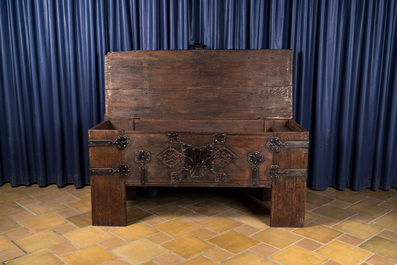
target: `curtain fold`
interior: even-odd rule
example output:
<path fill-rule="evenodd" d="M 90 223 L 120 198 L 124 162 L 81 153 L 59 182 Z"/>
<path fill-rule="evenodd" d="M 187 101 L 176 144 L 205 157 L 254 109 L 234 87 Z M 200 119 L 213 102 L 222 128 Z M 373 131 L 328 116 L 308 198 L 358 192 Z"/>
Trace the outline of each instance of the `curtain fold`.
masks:
<path fill-rule="evenodd" d="M 243 0 L 137 0 L 29 1 L 0 0 L 0 184 L 10 181 L 13 186 L 37 183 L 41 186 L 54 183 L 60 186 L 72 183 L 78 187 L 89 184 L 88 163 L 87 130 L 104 119 L 104 56 L 107 52 L 130 50 L 187 49 L 188 45 L 201 41 L 209 49 L 290 49 L 294 50 L 293 91 L 294 119 L 310 131 L 309 186 L 315 189 L 324 189 L 328 187 L 362 189 L 367 187 L 389 189 L 397 185 L 397 2 L 392 0 L 354 0 L 350 1 L 324 0 Z"/>

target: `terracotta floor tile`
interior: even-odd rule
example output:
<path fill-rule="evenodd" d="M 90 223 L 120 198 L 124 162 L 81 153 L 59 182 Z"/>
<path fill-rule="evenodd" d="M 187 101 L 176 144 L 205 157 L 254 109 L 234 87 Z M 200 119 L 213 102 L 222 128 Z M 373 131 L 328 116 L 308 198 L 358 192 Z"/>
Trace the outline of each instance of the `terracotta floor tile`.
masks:
<path fill-rule="evenodd" d="M 185 260 L 171 253 L 167 253 L 155 259 L 154 258 L 154 263 L 155 262 L 160 265 L 174 265 L 179 264 L 185 261 Z"/>
<path fill-rule="evenodd" d="M 60 234 L 63 234 L 71 232 L 77 230 L 78 228 L 72 224 L 68 223 L 64 224 L 59 226 L 57 226 L 51 229 Z"/>
<path fill-rule="evenodd" d="M 375 265 L 396 265 L 397 261 L 396 260 L 392 260 L 375 254 L 376 255 L 371 256 L 370 258 L 366 260 L 367 263 Z"/>
<path fill-rule="evenodd" d="M 346 209 L 348 207 L 352 205 L 353 204 L 345 201 L 335 199 L 334 201 L 327 205 L 342 209 Z"/>
<path fill-rule="evenodd" d="M 354 246 L 356 246 L 360 244 L 364 241 L 365 241 L 364 239 L 348 234 L 344 234 L 337 238 L 337 240 L 338 240 Z"/>
<path fill-rule="evenodd" d="M 12 247 L 14 248 L 5 249 L 7 250 L 0 251 L 0 261 L 6 261 L 14 259 L 21 256 L 25 255 L 25 251 L 24 253 L 19 247 Z"/>
<path fill-rule="evenodd" d="M 85 213 L 76 215 L 66 218 L 67 220 L 75 225 L 80 228 L 88 226 L 92 224 L 92 217 L 91 212 L 89 212 Z"/>
<path fill-rule="evenodd" d="M 159 207 L 159 205 L 155 203 L 146 201 L 137 205 L 136 206 L 141 209 L 145 211 L 147 211 L 151 209 Z"/>
<path fill-rule="evenodd" d="M 197 223 L 207 228 L 218 233 L 222 233 L 229 230 L 236 228 L 242 225 L 242 223 L 222 215 L 217 215 L 201 220 L 201 221 Z"/>
<path fill-rule="evenodd" d="M 109 250 L 111 250 L 127 244 L 127 242 L 117 237 L 113 237 L 113 238 L 108 239 L 101 242 L 100 245 L 104 247 Z"/>
<path fill-rule="evenodd" d="M 126 261 L 131 264 L 140 264 L 146 262 L 162 255 L 166 254 L 168 251 L 161 247 L 145 239 L 142 239 L 126 245 L 113 250 L 113 254 L 114 253 Z"/>
<path fill-rule="evenodd" d="M 322 216 L 320 216 L 311 212 L 305 212 L 305 224 L 307 224 L 311 222 L 316 220 Z"/>
<path fill-rule="evenodd" d="M 148 199 L 146 199 L 147 201 L 162 205 L 168 204 L 182 199 L 184 198 L 182 196 L 177 194 L 177 193 L 166 193 L 159 192 L 158 195 L 152 198 Z"/>
<path fill-rule="evenodd" d="M 46 264 L 57 265 L 61 265 L 65 263 L 62 261 L 48 250 L 42 250 L 37 252 L 24 256 L 11 260 L 6 263 L 8 265 L 28 265 L 26 264 L 33 265 L 41 265 Z"/>
<path fill-rule="evenodd" d="M 169 234 L 174 237 L 180 237 L 180 236 L 188 234 L 203 228 L 199 225 L 189 221 L 182 218 L 177 218 L 155 226 L 155 228 Z"/>
<path fill-rule="evenodd" d="M 250 236 L 260 231 L 259 229 L 249 225 L 244 224 L 244 225 L 241 226 L 234 229 L 236 231 L 245 235 Z"/>
<path fill-rule="evenodd" d="M 395 232 L 397 232 L 397 214 L 396 214 L 392 212 L 378 219 L 371 223 L 371 225 L 375 225 L 379 227 L 385 228 L 391 230 Z"/>
<path fill-rule="evenodd" d="M 344 189 L 346 190 L 340 191 L 338 190 L 333 193 L 329 195 L 332 199 L 333 198 L 349 202 L 350 203 L 355 203 L 365 198 L 366 196 L 366 195 L 357 191 L 353 191 L 349 189 Z"/>
<path fill-rule="evenodd" d="M 167 234 L 162 232 L 160 232 L 151 236 L 148 236 L 147 239 L 148 239 L 154 243 L 160 245 L 166 242 L 173 240 L 174 238 Z"/>
<path fill-rule="evenodd" d="M 166 219 L 165 219 L 156 215 L 150 215 L 152 216 L 148 216 L 141 221 L 151 226 L 154 226 L 162 223 L 168 220 Z"/>
<path fill-rule="evenodd" d="M 360 202 L 375 206 L 381 206 L 379 205 L 385 202 L 385 200 L 377 198 L 372 197 L 368 197 L 364 199 Z"/>
<path fill-rule="evenodd" d="M 365 189 L 360 191 L 360 193 L 362 193 L 368 196 L 372 196 L 371 197 L 383 200 L 386 200 L 391 198 L 395 196 L 392 192 L 378 189 L 379 190 L 374 191 L 370 189 Z"/>
<path fill-rule="evenodd" d="M 278 248 L 285 248 L 285 247 L 294 243 L 301 239 L 302 239 L 302 237 L 294 233 L 285 230 L 281 228 L 271 228 L 264 230 L 252 236 L 254 238 Z"/>
<path fill-rule="evenodd" d="M 265 215 L 258 215 L 248 214 L 246 215 L 245 215 L 236 219 L 236 220 L 245 224 L 248 225 L 252 226 L 258 229 L 263 230 L 269 228 L 270 223 L 268 215 L 264 216 Z"/>
<path fill-rule="evenodd" d="M 387 209 L 392 209 L 397 210 L 397 196 L 395 196 L 395 197 L 388 200 L 381 204 L 380 206 Z"/>
<path fill-rule="evenodd" d="M 68 194 L 60 189 L 52 189 L 48 187 L 42 187 L 44 188 L 39 188 L 39 190 L 35 190 L 27 189 L 24 191 L 30 194 L 30 195 L 40 201 L 45 202 L 43 201 L 53 200 L 60 197 L 67 195 Z"/>
<path fill-rule="evenodd" d="M 267 258 L 250 251 L 246 251 L 222 262 L 222 264 L 227 265 L 234 265 L 249 264 L 268 265 L 266 264 L 273 265 L 279 264 Z"/>
<path fill-rule="evenodd" d="M 10 218 L 8 217 L 4 217 L 0 218 L 0 233 L 6 232 L 12 230 L 19 228 L 20 228 L 20 225 Z"/>
<path fill-rule="evenodd" d="M 216 249 L 206 252 L 204 255 L 213 260 L 217 262 L 220 262 L 224 260 L 233 256 L 233 254 L 220 248 L 216 248 Z"/>
<path fill-rule="evenodd" d="M 144 211 L 136 207 L 132 207 L 127 209 L 127 223 L 130 224 L 145 220 L 147 218 L 151 216 L 152 214 L 146 211 Z"/>
<path fill-rule="evenodd" d="M 65 209 L 55 212 L 55 214 L 62 218 L 66 218 L 76 215 L 81 213 L 72 208 L 65 208 Z"/>
<path fill-rule="evenodd" d="M 339 208 L 332 206 L 323 206 L 313 211 L 313 213 L 314 213 L 331 218 L 335 219 L 336 220 L 343 220 L 350 217 L 355 214 L 353 211 L 348 210 Z"/>
<path fill-rule="evenodd" d="M 218 235 L 219 234 L 215 232 L 207 229 L 205 228 L 204 228 L 192 233 L 192 235 L 193 235 L 201 239 L 206 240 L 207 240 L 214 237 Z"/>
<path fill-rule="evenodd" d="M 97 245 L 94 245 L 89 247 L 77 250 L 61 256 L 61 258 L 67 262 L 67 264 L 80 265 L 92 265 L 103 264 L 112 260 L 116 259 L 117 257 L 105 249 Z"/>
<path fill-rule="evenodd" d="M 314 251 L 314 250 L 318 249 L 324 245 L 310 239 L 305 238 L 300 241 L 296 243 L 295 244 L 295 245 L 310 251 Z"/>
<path fill-rule="evenodd" d="M 187 235 L 180 238 L 173 240 L 162 245 L 163 247 L 176 254 L 182 257 L 182 258 L 189 259 L 202 253 L 212 249 L 216 247 L 206 242 L 191 235 Z M 188 247 L 185 246 L 190 246 Z"/>
<path fill-rule="evenodd" d="M 376 236 L 367 241 L 360 245 L 360 248 L 376 253 L 383 256 L 397 261 L 397 242 L 392 241 L 387 239 Z"/>
<path fill-rule="evenodd" d="M 363 202 L 359 202 L 359 203 L 353 205 L 347 208 L 349 210 L 363 214 L 374 217 L 379 217 L 389 211 L 390 210 L 379 206 L 378 207 L 374 207 L 373 205 Z"/>
<path fill-rule="evenodd" d="M 136 224 L 129 225 L 127 226 L 114 229 L 110 232 L 129 242 L 135 241 L 142 238 L 155 234 L 159 232 L 160 231 L 156 229 L 143 223 L 134 223 Z"/>
<path fill-rule="evenodd" d="M 314 223 L 310 223 L 305 225 L 305 227 L 297 229 L 293 232 L 300 235 L 320 242 L 325 244 L 338 237 L 343 233 L 334 229 L 330 228 Z"/>
<path fill-rule="evenodd" d="M 189 221 L 194 222 L 198 222 L 204 219 L 208 218 L 208 216 L 203 215 L 196 212 L 193 212 L 189 213 L 181 217 Z"/>
<path fill-rule="evenodd" d="M 317 193 L 308 192 L 306 195 L 306 202 L 314 205 L 321 206 L 329 203 L 333 201 L 335 199 L 325 196 L 321 195 Z"/>
<path fill-rule="evenodd" d="M 40 201 L 35 198 L 29 196 L 29 197 L 25 199 L 21 199 L 16 201 L 20 206 L 25 207 L 36 204 L 40 203 Z"/>
<path fill-rule="evenodd" d="M 357 247 L 352 246 L 348 244 L 338 241 L 333 241 L 317 251 L 319 254 L 346 265 L 355 265 L 360 264 L 373 254 L 372 253 Z"/>
<path fill-rule="evenodd" d="M 12 189 L 8 192 L 5 192 L 0 194 L 0 205 L 5 205 L 11 203 L 18 202 L 16 201 L 28 200 L 32 198 L 24 192 L 22 191 L 15 190 L 11 188 Z M 3 191 L 3 186 L 1 188 Z"/>
<path fill-rule="evenodd" d="M 397 233 L 389 230 L 385 230 L 383 231 L 376 236 L 378 236 L 397 242 Z"/>
<path fill-rule="evenodd" d="M 356 236 L 365 239 L 369 238 L 378 233 L 382 230 L 382 229 L 372 225 L 369 225 L 365 223 L 352 219 L 349 219 L 345 221 L 334 226 L 334 228 Z"/>
<path fill-rule="evenodd" d="M 3 233 L 11 240 L 12 240 L 26 236 L 30 234 L 30 231 L 25 228 L 24 228 L 21 227 L 16 229 L 8 231 L 9 232 Z"/>
<path fill-rule="evenodd" d="M 373 222 L 377 218 L 369 216 L 364 214 L 359 213 L 350 218 L 364 223 L 370 224 L 369 223 Z"/>
<path fill-rule="evenodd" d="M 91 211 L 91 199 L 83 199 L 81 200 L 70 202 L 67 204 L 68 206 L 73 208 L 81 213 L 87 212 Z"/>
<path fill-rule="evenodd" d="M 203 256 L 199 256 L 182 263 L 184 265 L 217 265 L 218 263 L 211 260 Z"/>
<path fill-rule="evenodd" d="M 65 239 L 54 232 L 50 230 L 47 230 L 40 232 L 24 237 L 14 240 L 15 244 L 16 244 L 22 249 L 26 252 L 29 253 L 42 249 L 46 248 L 62 243 L 66 241 Z"/>
<path fill-rule="evenodd" d="M 328 260 L 328 261 L 322 264 L 323 265 L 342 265 L 340 263 L 332 260 Z M 360 265 L 367 265 L 365 263 L 361 263 Z"/>
<path fill-rule="evenodd" d="M 57 211 L 67 208 L 64 204 L 59 202 L 55 200 L 50 200 L 48 201 L 41 202 L 39 203 L 34 205 L 26 206 L 27 210 L 28 209 L 35 214 L 39 216 L 42 215 Z"/>
<path fill-rule="evenodd" d="M 71 202 L 80 200 L 79 198 L 73 195 L 69 194 L 66 195 L 58 198 L 57 197 L 57 201 L 64 203 L 69 203 Z"/>
<path fill-rule="evenodd" d="M 227 210 L 222 213 L 223 215 L 228 217 L 231 218 L 235 219 L 245 215 L 248 213 L 244 212 L 234 209 L 230 209 L 228 210 Z"/>
<path fill-rule="evenodd" d="M 67 233 L 63 235 L 65 238 L 69 240 L 80 248 L 82 248 L 86 247 L 95 243 L 98 243 L 105 240 L 110 238 L 114 236 L 113 235 L 99 227 L 90 226 L 71 232 Z"/>
<path fill-rule="evenodd" d="M 259 241 L 253 238 L 244 235 L 234 231 L 230 231 L 209 240 L 208 241 L 228 251 L 233 253 L 237 253 L 252 247 L 260 243 Z"/>
<path fill-rule="evenodd" d="M 129 265 L 129 263 L 120 259 L 116 259 L 118 260 L 114 260 L 108 263 L 105 264 L 107 265 Z M 152 263 L 155 265 L 158 265 L 156 264 Z"/>
<path fill-rule="evenodd" d="M 71 252 L 77 250 L 77 247 L 71 243 L 70 242 L 66 242 L 49 248 L 52 252 L 58 256 Z"/>
<path fill-rule="evenodd" d="M 335 225 L 339 222 L 341 221 L 339 221 L 331 218 L 325 217 L 320 217 L 316 219 L 315 218 L 315 222 L 322 225 L 329 227 L 331 227 Z"/>
<path fill-rule="evenodd" d="M 206 216 L 210 216 L 218 214 L 228 209 L 227 207 L 221 204 L 211 201 L 207 201 L 192 205 L 187 208 L 198 213 Z"/>
<path fill-rule="evenodd" d="M 295 246 L 291 246 L 279 252 L 270 257 L 272 259 L 282 264 L 287 265 L 316 265 L 321 264 L 327 260 L 328 259 L 317 254 L 301 248 Z"/>
<path fill-rule="evenodd" d="M 280 249 L 274 247 L 270 245 L 263 243 L 260 244 L 255 246 L 250 249 L 250 250 L 255 252 L 263 256 L 268 257 L 279 251 Z"/>
<path fill-rule="evenodd" d="M 0 235 L 0 251 L 1 251 L 15 247 L 15 244 L 3 235 Z"/>
<path fill-rule="evenodd" d="M 44 230 L 53 227 L 61 225 L 66 223 L 67 222 L 63 219 L 53 214 L 47 214 L 49 215 L 45 215 L 22 221 L 20 223 L 31 231 L 36 232 Z"/>
<path fill-rule="evenodd" d="M 37 216 L 28 211 L 24 211 L 26 212 L 22 212 L 14 215 L 11 215 L 12 219 L 14 219 L 16 221 L 20 221 L 36 217 Z"/>
<path fill-rule="evenodd" d="M 3 217 L 12 216 L 18 214 L 27 212 L 26 211 L 26 209 L 22 208 L 22 207 L 15 203 L 7 203 L 9 204 L 1 205 L 0 208 L 0 218 Z"/>

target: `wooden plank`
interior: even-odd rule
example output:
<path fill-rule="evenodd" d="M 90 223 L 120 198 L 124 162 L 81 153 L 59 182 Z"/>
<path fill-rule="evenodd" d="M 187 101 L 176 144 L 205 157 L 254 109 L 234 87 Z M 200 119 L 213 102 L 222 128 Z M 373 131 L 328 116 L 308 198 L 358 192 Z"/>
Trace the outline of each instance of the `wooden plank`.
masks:
<path fill-rule="evenodd" d="M 285 119 L 290 118 L 292 111 L 292 102 L 291 87 L 264 87 L 255 91 L 244 89 L 224 88 L 211 89 L 205 88 L 199 90 L 186 88 L 176 89 L 115 90 L 106 90 L 106 103 L 107 119 L 137 118 L 154 119 L 205 119 L 209 120 L 214 119 L 237 119 L 244 120 L 266 118 L 274 118 Z"/>
<path fill-rule="evenodd" d="M 122 119 L 135 117 L 161 119 L 243 119 L 276 118 L 287 119 L 292 117 L 292 51 L 288 50 L 204 50 L 200 51 L 134 51 L 109 53 L 106 57 L 106 119 Z"/>
<path fill-rule="evenodd" d="M 292 50 L 191 50 L 173 51 L 139 51 L 117 52 L 108 53 L 106 57 L 106 89 L 169 88 L 190 88 L 199 89 L 203 88 L 234 87 L 244 88 L 249 87 L 278 86 L 292 86 Z"/>
<path fill-rule="evenodd" d="M 137 131 L 156 132 L 154 131 L 163 132 L 173 131 L 178 132 L 220 132 L 235 133 L 248 132 L 252 133 L 257 132 L 263 132 L 263 120 L 148 120 L 140 119 L 135 121 L 135 130 Z"/>

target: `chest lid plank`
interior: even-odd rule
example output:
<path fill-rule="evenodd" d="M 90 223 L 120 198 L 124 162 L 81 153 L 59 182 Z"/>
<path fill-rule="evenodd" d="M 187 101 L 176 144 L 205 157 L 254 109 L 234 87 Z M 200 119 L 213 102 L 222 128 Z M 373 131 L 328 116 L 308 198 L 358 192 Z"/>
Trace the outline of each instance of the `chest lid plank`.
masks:
<path fill-rule="evenodd" d="M 292 50 L 191 50 L 161 51 L 142 51 L 112 52 L 107 54 L 105 58 L 106 86 L 106 119 L 128 119 L 137 118 L 150 119 L 203 120 L 238 119 L 242 120 L 267 119 L 292 119 Z"/>

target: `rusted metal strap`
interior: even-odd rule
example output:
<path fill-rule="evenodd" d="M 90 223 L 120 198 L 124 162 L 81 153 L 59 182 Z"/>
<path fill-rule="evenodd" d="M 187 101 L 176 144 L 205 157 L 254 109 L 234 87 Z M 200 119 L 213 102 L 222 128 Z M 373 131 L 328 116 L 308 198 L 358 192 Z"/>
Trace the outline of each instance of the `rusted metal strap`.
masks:
<path fill-rule="evenodd" d="M 106 147 L 115 145 L 118 149 L 122 150 L 126 148 L 130 142 L 128 136 L 126 135 L 119 135 L 115 141 L 107 139 L 103 140 L 89 140 L 88 144 L 90 148 L 91 147 Z"/>

